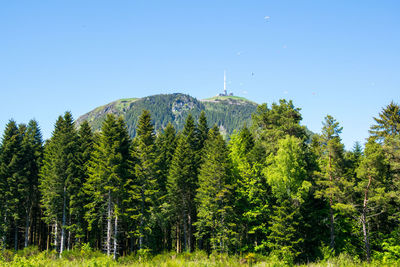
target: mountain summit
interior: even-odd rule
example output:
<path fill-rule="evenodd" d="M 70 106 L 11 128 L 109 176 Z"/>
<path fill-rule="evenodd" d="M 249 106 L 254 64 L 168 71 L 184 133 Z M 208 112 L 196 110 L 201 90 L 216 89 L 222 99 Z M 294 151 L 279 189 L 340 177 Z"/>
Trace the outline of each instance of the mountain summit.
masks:
<path fill-rule="evenodd" d="M 257 104 L 244 98 L 235 96 L 218 96 L 203 100 L 199 100 L 186 94 L 175 93 L 173 94 L 162 94 L 138 98 L 121 99 L 99 107 L 79 117 L 76 122 L 78 126 L 84 121 L 87 120 L 94 130 L 99 130 L 108 113 L 118 116 L 123 116 L 126 122 L 130 136 L 134 137 L 136 134 L 136 125 L 139 117 L 143 110 L 149 110 L 156 130 L 163 129 L 170 121 L 177 130 L 182 130 L 187 116 L 190 112 L 197 121 L 201 111 L 205 111 L 207 120 L 210 127 L 215 124 L 219 126 L 222 132 L 226 135 L 230 134 L 236 129 L 240 129 L 245 124 L 250 125 L 251 115 L 257 108 Z"/>

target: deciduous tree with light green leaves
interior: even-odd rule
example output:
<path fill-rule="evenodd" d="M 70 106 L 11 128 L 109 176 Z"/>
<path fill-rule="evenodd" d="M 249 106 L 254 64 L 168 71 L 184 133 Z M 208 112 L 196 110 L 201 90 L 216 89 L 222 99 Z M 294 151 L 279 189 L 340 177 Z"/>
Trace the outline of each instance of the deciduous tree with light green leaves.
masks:
<path fill-rule="evenodd" d="M 238 221 L 237 226 L 239 234 L 239 244 L 244 247 L 248 245 L 247 249 L 253 249 L 253 246 L 260 250 L 260 245 L 266 238 L 267 223 L 270 212 L 269 206 L 270 202 L 270 189 L 262 172 L 265 164 L 260 162 L 256 154 L 257 147 L 253 136 L 246 126 L 239 132 L 233 134 L 229 143 L 230 157 L 233 164 L 233 183 L 235 191 L 235 213 L 238 217 Z"/>
<path fill-rule="evenodd" d="M 272 193 L 276 199 L 276 204 L 273 209 L 273 213 L 270 223 L 270 231 L 268 245 L 269 248 L 280 257 L 292 263 L 295 257 L 300 253 L 298 247 L 303 240 L 298 231 L 300 206 L 304 201 L 311 187 L 311 183 L 307 174 L 307 169 L 306 156 L 303 141 L 293 136 L 288 135 L 283 139 L 279 139 L 278 144 L 279 149 L 275 155 L 270 155 L 267 159 L 267 166 L 264 171 L 268 183 L 271 187 Z"/>

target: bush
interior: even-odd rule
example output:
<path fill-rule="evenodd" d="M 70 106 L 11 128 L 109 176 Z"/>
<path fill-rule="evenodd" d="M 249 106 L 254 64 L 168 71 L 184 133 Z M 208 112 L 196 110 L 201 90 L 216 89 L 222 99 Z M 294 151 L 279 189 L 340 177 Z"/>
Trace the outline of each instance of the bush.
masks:
<path fill-rule="evenodd" d="M 14 252 L 10 250 L 5 249 L 7 250 L 2 250 L 0 253 L 0 260 L 6 262 L 11 262 L 13 260 L 14 256 Z"/>
<path fill-rule="evenodd" d="M 29 246 L 21 250 L 17 251 L 17 255 L 21 257 L 30 257 L 35 256 L 41 253 L 38 247 L 36 246 Z"/>

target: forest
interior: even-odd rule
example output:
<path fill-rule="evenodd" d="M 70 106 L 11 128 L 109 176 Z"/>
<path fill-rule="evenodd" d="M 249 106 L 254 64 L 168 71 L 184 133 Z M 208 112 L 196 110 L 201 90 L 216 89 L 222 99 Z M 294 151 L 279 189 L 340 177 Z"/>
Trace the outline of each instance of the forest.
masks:
<path fill-rule="evenodd" d="M 171 123 L 156 133 L 149 110 L 144 110 L 138 119 L 134 138 L 130 137 L 124 119 L 109 114 L 98 131 L 93 131 L 87 122 L 82 122 L 77 129 L 70 111 L 58 117 L 51 137 L 44 142 L 38 123 L 33 119 L 27 124 L 19 124 L 11 119 L 5 127 L 0 147 L 0 264 L 18 265 L 32 257 L 57 261 L 89 257 L 100 257 L 104 262 L 92 265 L 134 264 L 144 260 L 156 261 L 161 258 L 212 261 L 218 266 L 264 262 L 275 262 L 283 265 L 306 264 L 342 259 L 353 264 L 400 264 L 400 106 L 392 101 L 375 117 L 365 144 L 356 143 L 352 149 L 346 151 L 340 137 L 342 127 L 334 117 L 327 115 L 321 125 L 320 134 L 311 134 L 301 123 L 301 110 L 290 101 L 281 100 L 277 103 L 259 105 L 249 125 L 245 125 L 226 139 L 221 135 L 218 125 L 208 125 L 204 110 L 197 121 L 190 113 L 186 118 L 183 130 L 177 131 Z"/>

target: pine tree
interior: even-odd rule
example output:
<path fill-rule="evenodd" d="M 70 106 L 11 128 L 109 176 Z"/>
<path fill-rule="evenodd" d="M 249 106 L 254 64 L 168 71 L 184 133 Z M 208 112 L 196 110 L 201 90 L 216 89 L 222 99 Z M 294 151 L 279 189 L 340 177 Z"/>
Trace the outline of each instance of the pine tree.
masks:
<path fill-rule="evenodd" d="M 161 226 L 163 245 L 162 249 L 167 250 L 171 249 L 170 245 L 171 241 L 170 239 L 171 231 L 170 232 L 171 224 L 171 220 L 169 212 L 170 210 L 168 203 L 167 180 L 168 174 L 176 147 L 177 138 L 176 135 L 176 131 L 172 124 L 168 122 L 168 124 L 162 133 L 158 137 L 156 140 L 157 154 L 158 155 L 157 160 L 158 180 L 159 190 L 159 204 L 160 210 L 159 219 Z"/>
<path fill-rule="evenodd" d="M 134 155 L 136 162 L 134 167 L 135 179 L 130 190 L 130 197 L 132 200 L 136 200 L 138 207 L 134 208 L 132 218 L 138 221 L 139 249 L 145 248 L 144 238 L 148 236 L 151 229 L 150 224 L 150 216 L 155 213 L 158 194 L 157 173 L 156 151 L 154 127 L 151 121 L 150 111 L 144 110 L 140 117 L 136 132 L 138 132 L 134 142 Z"/>
<path fill-rule="evenodd" d="M 292 101 L 280 100 L 279 104 L 273 103 L 270 109 L 266 104 L 259 105 L 256 112 L 252 116 L 252 131 L 256 139 L 261 143 L 265 150 L 267 155 L 274 153 L 278 150 L 277 141 L 283 138 L 287 135 L 291 135 L 303 140 L 307 139 L 306 128 L 300 125 L 302 118 L 299 108 L 295 108 Z"/>
<path fill-rule="evenodd" d="M 363 238 L 365 250 L 365 255 L 368 262 L 370 262 L 371 251 L 370 242 L 370 229 L 369 228 L 371 215 L 376 216 L 378 212 L 372 213 L 375 210 L 382 210 L 384 203 L 388 201 L 390 198 L 387 192 L 391 190 L 386 190 L 385 185 L 388 167 L 383 148 L 375 142 L 374 138 L 370 138 L 365 147 L 365 155 L 362 159 L 360 165 L 357 170 L 357 175 L 360 180 L 359 184 L 357 186 L 358 191 L 361 193 L 362 199 L 362 205 L 360 205 L 360 220 L 362 224 Z"/>
<path fill-rule="evenodd" d="M 63 117 L 59 117 L 56 123 L 54 132 L 50 140 L 46 145 L 44 154 L 43 163 L 40 175 L 40 189 L 42 197 L 41 201 L 44 208 L 44 218 L 47 223 L 54 225 L 54 245 L 56 249 L 59 247 L 60 257 L 65 248 L 66 244 L 68 249 L 71 247 L 71 233 L 68 229 L 73 223 L 70 212 L 71 212 L 71 197 L 77 193 L 77 186 L 79 175 L 78 165 L 79 163 L 77 156 L 79 152 L 78 136 L 76 131 L 71 113 L 66 112 Z M 58 228 L 60 225 L 60 240 L 58 240 Z"/>
<path fill-rule="evenodd" d="M 114 260 L 118 254 L 118 246 L 119 218 L 124 212 L 121 208 L 126 195 L 125 186 L 130 175 L 130 141 L 125 124 L 122 118 L 116 119 L 115 116 L 109 114 L 103 124 L 102 129 L 94 145 L 93 153 L 88 167 L 89 175 L 88 179 L 84 185 L 85 192 L 88 196 L 89 202 L 85 207 L 87 210 L 85 217 L 88 222 L 88 230 L 94 230 L 105 229 L 105 233 L 104 249 L 108 255 L 113 254 Z M 104 228 L 103 223 L 106 225 Z"/>
<path fill-rule="evenodd" d="M 84 191 L 83 186 L 86 182 L 89 176 L 89 164 L 93 150 L 94 144 L 94 138 L 91 127 L 90 127 L 88 122 L 84 121 L 80 126 L 78 133 L 78 145 L 79 145 L 77 158 L 78 162 L 78 171 L 77 176 L 74 181 L 74 185 L 73 194 L 71 194 L 70 204 L 70 208 L 71 224 L 69 228 L 77 244 L 81 243 L 82 239 L 86 237 L 87 222 L 85 220 L 85 210 L 84 206 L 88 204 L 87 196 Z"/>
<path fill-rule="evenodd" d="M 183 229 L 183 240 L 184 250 L 191 251 L 193 244 L 193 234 L 192 227 L 194 222 L 193 220 L 196 214 L 195 209 L 194 197 L 195 197 L 197 185 L 198 166 L 199 162 L 198 159 L 199 153 L 197 152 L 198 144 L 196 137 L 196 127 L 192 116 L 190 114 L 187 118 L 184 129 L 178 139 L 176 151 L 172 160 L 167 182 L 167 187 L 169 204 L 172 210 L 171 211 L 176 228 L 177 244 L 176 248 L 178 252 L 182 252 L 181 239 L 181 232 Z"/>
<path fill-rule="evenodd" d="M 371 135 L 377 138 L 381 142 L 386 140 L 386 138 L 393 136 L 400 135 L 400 107 L 395 102 L 391 102 L 388 106 L 384 108 L 382 112 L 380 113 L 378 118 L 374 117 L 376 124 L 372 126 L 370 131 Z"/>
<path fill-rule="evenodd" d="M 225 143 L 216 126 L 210 130 L 204 149 L 203 162 L 200 169 L 199 180 L 199 185 L 196 196 L 196 202 L 198 206 L 198 221 L 195 223 L 198 228 L 197 235 L 200 239 L 210 235 L 210 241 L 212 249 L 221 252 L 227 252 L 229 247 L 234 241 L 236 237 L 234 231 L 235 224 L 232 217 L 233 207 L 232 195 L 233 189 L 231 185 L 232 181 L 232 166 L 228 154 L 228 150 Z"/>
<path fill-rule="evenodd" d="M 354 185 L 350 177 L 345 176 L 346 171 L 344 161 L 344 148 L 339 136 L 342 130 L 337 121 L 332 116 L 326 115 L 321 134 L 316 148 L 314 149 L 319 158 L 319 166 L 320 170 L 317 174 L 317 183 L 319 188 L 316 192 L 316 197 L 327 199 L 329 208 L 330 242 L 330 247 L 332 251 L 335 251 L 335 235 L 338 234 L 335 230 L 335 213 L 352 213 L 354 210 L 354 206 L 350 199 L 352 195 L 350 190 Z"/>
<path fill-rule="evenodd" d="M 25 225 L 24 226 L 24 247 L 28 246 L 33 235 L 32 227 L 39 213 L 39 194 L 38 190 L 39 178 L 39 174 L 43 153 L 43 145 L 42 136 L 38 125 L 35 120 L 31 120 L 26 128 L 27 129 L 20 130 L 21 134 L 23 135 L 21 144 L 22 148 L 23 159 L 22 166 L 23 180 L 20 187 L 24 190 L 21 201 L 24 208 Z"/>
<path fill-rule="evenodd" d="M 1 202 L 0 206 L 1 210 L 1 240 L 3 247 L 7 247 L 7 237 L 11 235 L 11 230 L 13 230 L 14 236 L 14 249 L 17 250 L 18 248 L 19 223 L 21 218 L 21 204 L 22 194 L 26 192 L 25 183 L 19 184 L 23 181 L 22 164 L 22 138 L 21 134 L 14 120 L 10 120 L 6 127 L 3 135 L 1 147 L 0 170 Z"/>
<path fill-rule="evenodd" d="M 206 116 L 204 111 L 202 111 L 199 118 L 198 123 L 198 128 L 197 126 L 198 132 L 198 146 L 197 150 L 200 151 L 201 151 L 208 136 L 209 128 L 207 122 Z"/>

